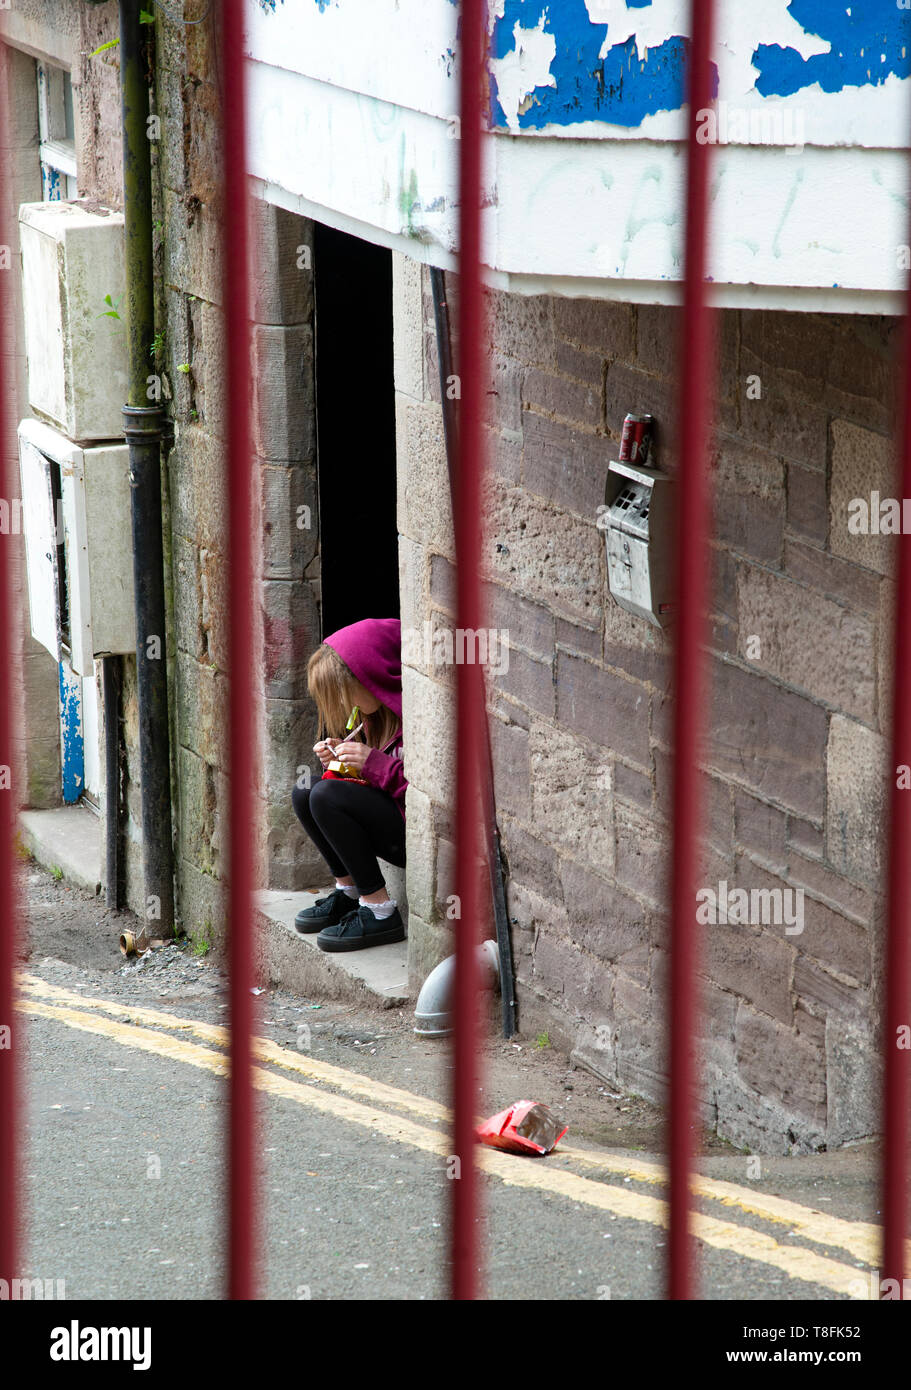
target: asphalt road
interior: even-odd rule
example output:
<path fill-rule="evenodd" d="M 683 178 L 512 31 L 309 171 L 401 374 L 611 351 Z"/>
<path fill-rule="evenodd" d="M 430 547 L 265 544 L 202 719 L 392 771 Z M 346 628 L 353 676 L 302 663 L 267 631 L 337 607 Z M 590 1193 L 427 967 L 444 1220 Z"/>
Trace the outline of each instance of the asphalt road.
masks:
<path fill-rule="evenodd" d="M 108 923 L 99 932 L 98 907 L 31 871 L 32 949 L 22 964 L 20 1011 L 27 1055 L 26 1236 L 22 1277 L 64 1281 L 67 1299 L 210 1299 L 224 1294 L 224 1128 L 227 1115 L 224 978 L 216 968 L 175 947 L 125 968 Z M 261 1052 L 256 1068 L 261 1168 L 261 1295 L 272 1300 L 437 1299 L 447 1297 L 449 1168 L 445 1105 L 450 1081 L 447 1044 L 415 1038 L 409 1017 L 269 992 L 257 999 Z M 536 1159 L 477 1150 L 482 1168 L 481 1253 L 485 1296 L 490 1299 L 649 1300 L 663 1298 L 666 1239 L 662 1160 L 655 1150 L 662 1117 L 644 1102 L 611 1093 L 593 1077 L 567 1070 L 566 1060 L 525 1041 L 488 1047 L 479 1114 L 525 1097 L 544 1100 L 570 1122 L 570 1132 L 554 1154 Z M 867 1298 L 877 1258 L 875 1155 L 870 1149 L 804 1158 L 755 1160 L 716 1142 L 699 1163 L 705 1186 L 697 1201 L 702 1297 L 730 1301 Z"/>
<path fill-rule="evenodd" d="M 222 1293 L 224 1189 L 222 1147 L 226 1107 L 223 1048 L 173 1024 L 153 1022 L 96 987 L 47 986 L 48 967 L 30 972 L 23 998 L 28 1029 L 28 1278 L 65 1279 L 67 1298 L 213 1298 Z M 264 1296 L 285 1299 L 435 1299 L 446 1294 L 448 1186 L 445 1131 L 433 1101 L 401 1087 L 397 1068 L 339 1069 L 327 1080 L 311 1074 L 320 1057 L 272 1043 L 279 1060 L 260 1065 Z M 641 1175 L 657 1158 L 574 1146 L 567 1138 L 560 1152 L 540 1160 L 491 1153 L 483 1181 L 482 1247 L 487 1297 L 515 1299 L 654 1299 L 662 1296 L 661 1188 Z M 873 1265 L 862 1257 L 865 1226 L 837 1214 L 856 1205 L 862 1181 L 837 1174 L 814 1181 L 828 1193 L 829 1207 L 795 1207 L 795 1222 L 769 1219 L 755 1188 L 702 1203 L 712 1225 L 701 1252 L 704 1294 L 718 1299 L 831 1298 L 851 1296 L 847 1280 Z M 379 1080 L 409 1098 L 405 1104 L 375 1089 Z M 846 1182 L 845 1203 L 830 1200 Z M 180 1021 L 180 1011 L 170 1004 L 165 1015 Z"/>

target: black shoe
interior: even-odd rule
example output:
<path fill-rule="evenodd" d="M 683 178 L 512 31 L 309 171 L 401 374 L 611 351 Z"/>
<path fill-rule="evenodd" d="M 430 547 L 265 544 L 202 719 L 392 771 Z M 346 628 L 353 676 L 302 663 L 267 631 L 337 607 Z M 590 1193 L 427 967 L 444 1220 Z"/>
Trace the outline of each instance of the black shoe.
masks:
<path fill-rule="evenodd" d="M 347 915 L 351 913 L 354 900 L 341 889 L 336 888 L 330 895 L 317 899 L 313 905 L 298 912 L 294 922 L 295 930 L 301 934 L 311 934 L 338 923 Z"/>
<path fill-rule="evenodd" d="M 390 916 L 382 920 L 376 918 L 368 905 L 362 905 L 347 914 L 341 921 L 322 930 L 317 938 L 317 945 L 320 949 L 331 952 L 352 951 L 405 940 L 404 924 L 397 906 Z"/>

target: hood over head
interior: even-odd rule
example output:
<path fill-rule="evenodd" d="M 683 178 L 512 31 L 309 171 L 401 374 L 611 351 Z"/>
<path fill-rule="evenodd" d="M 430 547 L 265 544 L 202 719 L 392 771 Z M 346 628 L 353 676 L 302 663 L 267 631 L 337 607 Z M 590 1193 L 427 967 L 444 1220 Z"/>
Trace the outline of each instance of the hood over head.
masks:
<path fill-rule="evenodd" d="M 326 637 L 323 642 L 335 650 L 361 684 L 378 700 L 390 709 L 401 719 L 402 712 L 401 657 L 401 624 L 399 619 L 365 619 L 342 628 Z"/>

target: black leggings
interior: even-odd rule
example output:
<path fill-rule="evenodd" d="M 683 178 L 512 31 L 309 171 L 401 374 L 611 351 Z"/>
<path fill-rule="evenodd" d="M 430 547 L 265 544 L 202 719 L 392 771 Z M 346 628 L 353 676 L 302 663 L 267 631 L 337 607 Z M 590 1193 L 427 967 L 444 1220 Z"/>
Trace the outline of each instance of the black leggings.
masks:
<path fill-rule="evenodd" d="M 331 778 L 320 778 L 309 790 L 295 786 L 292 792 L 292 802 L 296 815 L 336 878 L 352 876 L 362 897 L 372 894 L 386 886 L 377 861 L 377 856 L 402 868 L 405 863 L 405 823 L 396 803 L 387 793 L 373 786 Z"/>

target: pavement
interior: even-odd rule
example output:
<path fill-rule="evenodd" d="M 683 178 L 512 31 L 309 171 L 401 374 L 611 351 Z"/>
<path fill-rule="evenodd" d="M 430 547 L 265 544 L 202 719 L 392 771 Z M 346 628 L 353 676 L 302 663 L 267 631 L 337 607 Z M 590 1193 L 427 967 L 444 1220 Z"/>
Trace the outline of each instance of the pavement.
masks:
<path fill-rule="evenodd" d="M 316 990 L 328 998 L 350 998 L 391 1007 L 408 1001 L 407 941 L 361 952 L 330 955 L 318 949 L 315 936 L 300 936 L 292 927 L 297 911 L 315 902 L 318 892 L 261 891 L 257 896 L 257 970 L 262 981 L 305 995 Z M 19 838 L 24 851 L 53 876 L 92 895 L 103 893 L 103 849 L 100 819 L 83 804 L 59 808 L 19 812 Z M 403 870 L 380 861 L 392 895 L 397 898 L 407 928 L 407 915 Z"/>
<path fill-rule="evenodd" d="M 103 872 L 103 851 L 100 819 L 86 805 L 79 804 L 46 810 L 25 810 L 19 812 L 19 835 L 22 846 L 43 866 L 65 878 L 69 882 L 94 894 L 101 891 Z"/>
<path fill-rule="evenodd" d="M 23 1277 L 63 1280 L 68 1299 L 199 1299 L 224 1293 L 224 1137 L 227 1114 L 226 981 L 216 965 L 175 944 L 135 961 L 123 961 L 115 942 L 123 925 L 95 899 L 27 864 L 22 867 L 32 931 L 21 958 L 19 1018 L 25 1024 L 27 1241 Z M 372 998 L 333 999 L 271 987 L 258 994 L 254 1078 L 259 1119 L 261 1294 L 270 1300 L 441 1299 L 447 1294 L 452 1163 L 447 1109 L 453 1071 L 449 1044 L 415 1036 L 410 1008 Z M 525 1097 L 549 1104 L 570 1129 L 553 1154 L 534 1159 L 477 1147 L 481 1198 L 479 1241 L 485 1298 L 646 1301 L 663 1298 L 667 1243 L 661 1112 L 640 1099 L 613 1092 L 535 1038 L 513 1039 L 487 1039 L 480 1062 L 478 1118 Z M 879 1240 L 874 1146 L 807 1158 L 757 1159 L 706 1135 L 693 1196 L 702 1298 L 725 1300 L 867 1300 L 877 1291 Z"/>

